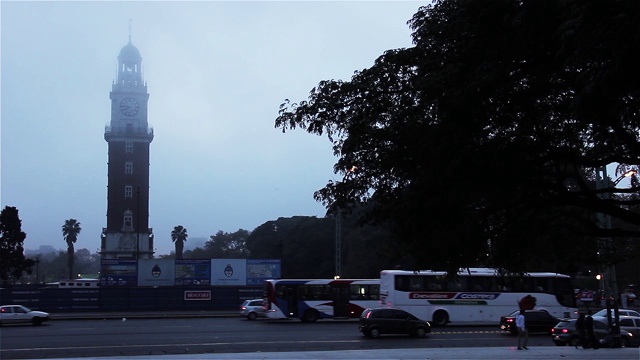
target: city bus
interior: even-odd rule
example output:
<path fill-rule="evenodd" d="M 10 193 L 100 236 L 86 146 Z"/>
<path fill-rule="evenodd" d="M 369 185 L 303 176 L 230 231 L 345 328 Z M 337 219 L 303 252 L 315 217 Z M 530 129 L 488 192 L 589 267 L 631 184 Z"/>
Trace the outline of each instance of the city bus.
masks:
<path fill-rule="evenodd" d="M 562 274 L 542 272 L 527 273 L 523 276 L 500 276 L 494 268 L 466 268 L 460 270 L 455 278 L 447 277 L 446 272 L 426 270 L 421 271 L 383 270 L 380 276 L 380 302 L 382 307 L 394 307 L 404 309 L 420 319 L 431 321 L 434 325 L 441 326 L 452 323 L 499 324 L 500 317 L 519 309 L 526 302 L 532 303 L 525 308 L 545 311 L 558 318 L 567 318 L 576 317 L 577 311 L 574 290 L 570 277 Z"/>
<path fill-rule="evenodd" d="M 304 322 L 313 322 L 319 319 L 341 319 L 358 318 L 365 309 L 379 306 L 379 279 L 274 279 L 265 281 L 264 290 L 264 310 L 267 318 L 277 319 L 296 318 Z"/>

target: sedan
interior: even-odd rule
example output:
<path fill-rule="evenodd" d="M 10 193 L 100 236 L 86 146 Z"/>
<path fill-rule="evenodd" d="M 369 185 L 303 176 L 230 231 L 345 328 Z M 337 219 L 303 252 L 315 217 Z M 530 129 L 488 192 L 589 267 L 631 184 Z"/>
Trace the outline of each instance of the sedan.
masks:
<path fill-rule="evenodd" d="M 359 325 L 359 329 L 362 334 L 368 337 L 376 338 L 383 334 L 401 334 L 412 335 L 421 338 L 431 331 L 431 325 L 427 322 L 419 319 L 413 315 L 401 309 L 387 308 L 378 308 L 376 309 L 365 309 L 360 316 Z"/>
<path fill-rule="evenodd" d="M 632 334 L 636 339 L 640 339 L 640 317 L 632 316 L 627 316 L 619 315 L 619 321 L 620 329 L 624 330 Z M 603 323 L 608 324 L 608 319 L 605 317 L 599 317 L 593 316 L 594 321 L 598 321 Z"/>
<path fill-rule="evenodd" d="M 21 305 L 2 305 L 0 308 L 0 325 L 22 323 L 30 323 L 34 325 L 39 325 L 44 322 L 49 320 L 49 314 L 45 312 L 37 311 L 33 311 L 26 307 Z"/>
<path fill-rule="evenodd" d="M 525 326 L 530 333 L 551 333 L 552 328 L 561 320 L 542 310 L 526 310 L 524 315 L 525 317 Z M 507 331 L 513 335 L 517 335 L 516 318 L 520 310 L 517 310 L 506 316 L 502 316 L 500 319 L 500 328 L 505 331 Z"/>
<path fill-rule="evenodd" d="M 581 337 L 576 328 L 576 319 L 566 319 L 559 322 L 552 330 L 552 341 L 559 346 L 563 346 L 568 344 L 572 346 L 577 346 L 581 344 Z M 606 346 L 610 335 L 608 325 L 594 318 L 593 324 L 595 337 L 601 344 L 601 346 Z M 623 347 L 630 346 L 637 346 L 637 341 L 635 340 L 633 335 L 626 331 L 621 329 L 621 344 Z"/>

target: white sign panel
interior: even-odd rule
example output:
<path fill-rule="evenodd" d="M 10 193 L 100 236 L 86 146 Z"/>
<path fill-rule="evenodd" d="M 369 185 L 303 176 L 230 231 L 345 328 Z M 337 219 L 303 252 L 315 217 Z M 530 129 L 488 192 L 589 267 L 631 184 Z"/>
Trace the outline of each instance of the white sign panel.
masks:
<path fill-rule="evenodd" d="M 217 285 L 242 286 L 246 285 L 246 275 L 247 266 L 246 259 L 211 259 L 211 285 Z"/>
<path fill-rule="evenodd" d="M 174 259 L 140 259 L 138 262 L 138 286 L 174 286 L 175 278 L 175 263 Z"/>

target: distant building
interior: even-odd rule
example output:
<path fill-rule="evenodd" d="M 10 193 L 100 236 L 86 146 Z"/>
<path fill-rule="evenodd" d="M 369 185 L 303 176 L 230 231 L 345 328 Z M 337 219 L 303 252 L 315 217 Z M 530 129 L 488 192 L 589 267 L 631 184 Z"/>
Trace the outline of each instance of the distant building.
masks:
<path fill-rule="evenodd" d="M 153 257 L 153 232 L 149 225 L 149 182 L 150 144 L 154 137 L 153 130 L 147 120 L 148 99 L 147 84 L 143 81 L 141 64 L 142 60 L 139 50 L 131 43 L 131 35 L 129 35 L 129 43 L 122 48 L 118 57 L 117 79 L 113 83 L 110 95 L 111 103 L 111 120 L 105 129 L 104 138 L 108 144 L 107 226 L 103 229 L 101 237 L 101 259 L 147 259 Z"/>

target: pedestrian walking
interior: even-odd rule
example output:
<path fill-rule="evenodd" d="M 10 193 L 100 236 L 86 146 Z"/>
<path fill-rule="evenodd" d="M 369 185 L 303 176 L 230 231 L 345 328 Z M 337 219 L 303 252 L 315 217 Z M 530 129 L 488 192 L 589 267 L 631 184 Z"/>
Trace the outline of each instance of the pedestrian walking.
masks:
<path fill-rule="evenodd" d="M 528 331 L 526 327 L 525 310 L 520 310 L 520 312 L 516 318 L 516 326 L 518 330 L 518 344 L 517 349 L 520 350 L 524 349 L 528 351 Z"/>

